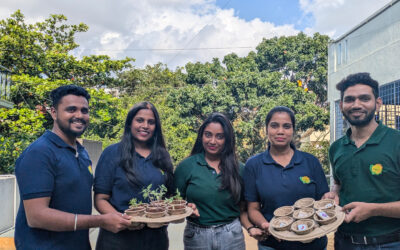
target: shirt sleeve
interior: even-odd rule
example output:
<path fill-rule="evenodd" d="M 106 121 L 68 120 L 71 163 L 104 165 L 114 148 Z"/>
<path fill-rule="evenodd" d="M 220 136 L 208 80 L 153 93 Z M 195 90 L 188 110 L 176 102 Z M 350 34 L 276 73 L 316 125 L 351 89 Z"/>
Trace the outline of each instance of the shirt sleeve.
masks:
<path fill-rule="evenodd" d="M 329 188 L 325 174 L 321 165 L 319 161 L 316 157 L 313 157 L 313 165 L 314 171 L 313 169 L 314 175 L 314 182 L 316 183 L 317 191 L 317 198 L 318 200 L 322 198 L 323 195 L 327 192 L 329 192 Z"/>
<path fill-rule="evenodd" d="M 94 187 L 94 192 L 104 194 L 111 195 L 113 187 L 113 182 L 115 173 L 115 169 L 119 164 L 119 153 L 117 149 L 117 145 L 112 145 L 105 149 L 101 155 L 95 170 Z"/>
<path fill-rule="evenodd" d="M 245 166 L 244 169 L 243 173 L 244 191 L 244 196 L 246 201 L 253 202 L 259 202 L 260 200 L 257 189 L 256 185 L 256 181 L 255 166 L 248 161 Z"/>
<path fill-rule="evenodd" d="M 36 198 L 47 197 L 51 197 L 53 190 L 54 186 L 54 182 L 56 174 L 53 167 L 56 163 L 56 159 L 52 151 L 48 148 L 38 146 L 36 147 L 28 148 L 26 152 L 17 160 L 16 165 L 15 173 L 17 180 L 22 200 L 26 200 Z"/>
<path fill-rule="evenodd" d="M 340 184 L 340 182 L 336 174 L 336 173 L 333 162 L 333 147 L 331 146 L 328 153 L 330 165 L 331 165 L 333 176 L 335 183 Z"/>
<path fill-rule="evenodd" d="M 179 191 L 184 199 L 186 199 L 186 192 L 188 184 L 190 180 L 190 170 L 192 169 L 190 165 L 186 164 L 185 160 L 182 162 L 176 167 L 174 175 L 174 185 Z"/>

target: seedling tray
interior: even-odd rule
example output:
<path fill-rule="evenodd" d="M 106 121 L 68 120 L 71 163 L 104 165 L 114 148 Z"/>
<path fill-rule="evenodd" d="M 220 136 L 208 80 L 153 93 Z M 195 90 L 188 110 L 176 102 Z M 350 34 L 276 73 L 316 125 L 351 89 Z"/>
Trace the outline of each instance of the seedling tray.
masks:
<path fill-rule="evenodd" d="M 331 232 L 332 232 L 336 231 L 339 226 L 343 223 L 345 217 L 345 213 L 342 211 L 342 207 L 338 206 L 335 207 L 336 216 L 336 220 L 333 222 L 327 225 L 318 225 L 318 223 L 316 223 L 316 227 L 310 233 L 303 235 L 296 234 L 295 232 L 287 230 L 288 231 L 278 231 L 273 228 L 274 227 L 269 227 L 269 232 L 276 238 L 289 241 L 299 241 L 305 243 L 311 242 L 315 239 L 322 237 Z"/>
<path fill-rule="evenodd" d="M 186 207 L 185 213 L 184 214 L 174 215 L 169 215 L 166 210 L 165 212 L 165 216 L 157 218 L 149 218 L 144 215 L 142 216 L 132 216 L 131 218 L 131 222 L 142 223 L 168 223 L 181 220 L 191 215 L 193 211 L 194 210 L 190 207 Z"/>

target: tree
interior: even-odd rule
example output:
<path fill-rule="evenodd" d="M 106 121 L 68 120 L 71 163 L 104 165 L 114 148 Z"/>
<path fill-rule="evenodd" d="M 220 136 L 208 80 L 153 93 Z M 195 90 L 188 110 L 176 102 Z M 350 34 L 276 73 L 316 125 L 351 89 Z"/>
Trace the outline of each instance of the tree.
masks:
<path fill-rule="evenodd" d="M 126 58 L 122 60 L 110 60 L 109 56 L 101 55 L 96 55 L 86 56 L 79 60 L 68 53 L 80 46 L 75 43 L 75 37 L 77 33 L 88 31 L 88 26 L 82 23 L 75 25 L 66 24 L 67 18 L 63 15 L 52 15 L 44 21 L 33 24 L 26 24 L 24 21 L 24 16 L 19 10 L 14 13 L 8 19 L 0 21 L 0 65 L 4 66 L 12 70 L 13 74 L 25 74 L 42 78 L 48 78 L 52 80 L 68 79 L 85 86 L 116 86 L 122 83 L 113 76 L 118 73 L 131 67 L 132 58 Z"/>
<path fill-rule="evenodd" d="M 307 36 L 303 33 L 300 33 L 296 36 L 283 37 L 268 39 L 264 39 L 257 47 L 257 52 L 256 61 L 260 71 L 277 71 L 282 73 L 284 78 L 294 82 L 301 81 L 301 85 L 305 86 L 317 95 L 316 104 L 323 106 L 327 106 L 327 62 L 329 37 L 315 32 L 312 38 Z"/>

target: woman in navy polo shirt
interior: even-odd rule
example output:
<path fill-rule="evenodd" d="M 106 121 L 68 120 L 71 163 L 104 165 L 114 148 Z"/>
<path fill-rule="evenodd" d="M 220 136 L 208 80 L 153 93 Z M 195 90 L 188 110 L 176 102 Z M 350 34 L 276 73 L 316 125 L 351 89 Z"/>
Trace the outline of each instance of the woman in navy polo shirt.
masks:
<path fill-rule="evenodd" d="M 182 195 L 187 201 L 196 204 L 200 217 L 189 217 L 187 223 L 184 233 L 184 242 L 185 250 L 197 249 L 240 250 L 245 250 L 244 238 L 240 221 L 239 216 L 241 217 L 243 225 L 247 228 L 251 228 L 254 236 L 262 233 L 260 229 L 255 229 L 248 220 L 246 212 L 241 215 L 239 205 L 241 198 L 242 189 L 240 172 L 235 150 L 235 138 L 232 126 L 229 120 L 222 113 L 213 113 L 204 121 L 198 131 L 198 135 L 190 156 L 181 162 L 177 167 L 175 173 L 175 183 Z"/>
<path fill-rule="evenodd" d="M 292 142 L 295 129 L 295 117 L 293 111 L 286 107 L 279 106 L 272 109 L 268 114 L 266 118 L 266 127 L 268 139 L 268 149 L 264 152 L 251 157 L 246 163 L 243 176 L 245 188 L 245 198 L 248 202 L 248 211 L 250 220 L 260 228 L 268 232 L 269 222 L 273 216 L 273 212 L 276 208 L 287 205 L 293 205 L 298 199 L 306 197 L 311 197 L 318 200 L 329 190 L 325 176 L 320 163 L 317 158 L 307 153 L 296 150 L 295 146 Z M 292 249 L 299 250 L 321 250 L 326 248 L 327 242 L 327 238 L 323 237 L 306 244 L 300 242 L 278 241 L 271 236 L 264 241 L 258 243 L 259 250 L 283 249 L 288 250 Z"/>
<path fill-rule="evenodd" d="M 173 191 L 173 166 L 169 154 L 166 149 L 164 139 L 162 134 L 160 118 L 154 105 L 148 102 L 142 102 L 135 105 L 128 113 L 125 123 L 124 133 L 121 142 L 110 146 L 105 149 L 100 158 L 96 169 L 94 185 L 95 198 L 95 207 L 101 213 L 123 213 L 129 206 L 129 202 L 133 197 L 140 201 L 146 202 L 141 193 L 142 189 L 152 183 L 152 188 L 157 188 L 163 184 L 167 187 L 169 191 Z M 136 227 L 132 227 L 115 234 L 101 228 L 95 249 L 113 250 L 133 249 L 150 250 L 158 249 L 156 250 L 168 249 L 169 244 L 166 226 L 156 229 L 148 228 L 142 224 Z"/>

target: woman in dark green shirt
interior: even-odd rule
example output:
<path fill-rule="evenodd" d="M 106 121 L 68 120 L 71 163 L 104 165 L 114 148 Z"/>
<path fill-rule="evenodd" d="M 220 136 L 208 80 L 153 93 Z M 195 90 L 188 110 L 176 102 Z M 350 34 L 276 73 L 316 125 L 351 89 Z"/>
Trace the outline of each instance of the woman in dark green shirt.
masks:
<path fill-rule="evenodd" d="M 199 129 L 196 141 L 190 156 L 181 162 L 176 169 L 174 181 L 177 187 L 183 196 L 189 202 L 196 204 L 200 217 L 189 217 L 186 225 L 184 236 L 184 242 L 185 250 L 196 249 L 217 249 L 221 250 L 226 249 L 245 250 L 244 238 L 241 225 L 239 218 L 241 216 L 242 222 L 245 227 L 251 229 L 251 234 L 256 235 L 261 233 L 258 228 L 253 228 L 247 217 L 247 213 L 240 213 L 240 203 L 242 195 L 242 182 L 240 174 L 239 163 L 236 156 L 235 145 L 235 138 L 232 125 L 228 119 L 221 113 L 213 113 L 205 120 Z"/>

